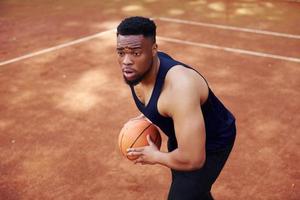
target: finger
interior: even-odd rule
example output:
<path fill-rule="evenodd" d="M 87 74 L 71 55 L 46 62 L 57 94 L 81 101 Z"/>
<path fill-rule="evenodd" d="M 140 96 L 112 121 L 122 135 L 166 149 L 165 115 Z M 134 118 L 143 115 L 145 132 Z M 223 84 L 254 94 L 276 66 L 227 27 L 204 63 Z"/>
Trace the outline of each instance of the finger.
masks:
<path fill-rule="evenodd" d="M 142 147 L 138 147 L 140 148 L 129 148 L 128 147 L 127 152 L 141 152 L 145 149 Z"/>
<path fill-rule="evenodd" d="M 151 120 L 146 117 L 145 118 L 146 120 L 152 124 Z"/>
<path fill-rule="evenodd" d="M 129 152 L 128 151 L 127 156 L 141 156 L 142 154 L 142 152 Z"/>
<path fill-rule="evenodd" d="M 141 156 L 134 161 L 135 164 L 139 163 L 143 163 L 143 157 Z"/>

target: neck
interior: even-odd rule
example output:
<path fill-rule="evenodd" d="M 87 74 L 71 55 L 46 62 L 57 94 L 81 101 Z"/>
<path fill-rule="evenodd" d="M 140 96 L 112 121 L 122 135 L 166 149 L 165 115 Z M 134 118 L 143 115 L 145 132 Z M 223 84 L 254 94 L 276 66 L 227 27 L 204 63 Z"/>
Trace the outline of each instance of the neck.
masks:
<path fill-rule="evenodd" d="M 153 86 L 155 82 L 157 75 L 160 63 L 158 56 L 156 55 L 153 60 L 152 66 L 150 72 L 148 74 L 140 83 L 142 87 L 146 87 Z"/>

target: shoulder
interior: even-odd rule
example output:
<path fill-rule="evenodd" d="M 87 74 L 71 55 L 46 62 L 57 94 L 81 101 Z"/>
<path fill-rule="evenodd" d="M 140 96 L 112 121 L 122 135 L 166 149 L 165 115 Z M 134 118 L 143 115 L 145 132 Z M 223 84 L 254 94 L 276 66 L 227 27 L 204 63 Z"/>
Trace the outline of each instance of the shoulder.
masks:
<path fill-rule="evenodd" d="M 191 91 L 195 93 L 193 94 L 198 94 L 201 96 L 206 94 L 208 90 L 208 87 L 206 82 L 203 77 L 198 74 L 195 70 L 185 67 L 181 65 L 176 65 L 169 70 L 166 76 L 165 82 L 167 90 L 171 91 L 175 90 L 176 91 L 188 92 Z"/>
<path fill-rule="evenodd" d="M 178 105 L 188 105 L 186 104 L 198 106 L 202 103 L 200 102 L 206 100 L 208 95 L 208 87 L 205 80 L 197 72 L 192 69 L 179 65 L 178 65 L 171 68 L 166 75 L 165 82 L 161 96 L 160 104 L 159 109 L 164 113 L 170 116 L 170 111 L 169 113 L 170 108 L 174 109 L 174 107 L 178 107 Z"/>

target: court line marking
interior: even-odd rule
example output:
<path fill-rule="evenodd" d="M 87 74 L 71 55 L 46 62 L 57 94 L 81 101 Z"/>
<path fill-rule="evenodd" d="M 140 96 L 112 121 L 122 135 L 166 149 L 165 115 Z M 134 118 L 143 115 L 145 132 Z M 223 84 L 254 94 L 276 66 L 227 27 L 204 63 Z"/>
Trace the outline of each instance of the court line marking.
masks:
<path fill-rule="evenodd" d="M 214 45 L 209 44 L 186 41 L 178 39 L 163 37 L 158 36 L 158 39 L 160 39 L 164 41 L 176 43 L 202 47 L 206 48 L 215 49 L 231 52 L 242 54 L 250 55 L 254 56 L 265 57 L 282 60 L 294 62 L 300 62 L 300 58 L 289 57 L 271 54 L 253 51 L 226 47 Z M 1 66 L 5 65 L 19 61 L 36 56 L 43 54 L 60 49 L 66 47 L 81 43 L 98 37 L 111 32 L 115 31 L 117 29 L 112 29 L 101 32 L 88 36 L 75 40 L 55 46 L 31 53 L 9 60 L 1 62 L 0 65 Z"/>
<path fill-rule="evenodd" d="M 214 45 L 202 43 L 193 42 L 189 41 L 165 37 L 158 36 L 157 38 L 163 41 L 175 43 L 187 45 L 200 47 L 205 48 L 220 50 L 241 54 L 263 57 L 275 59 L 287 61 L 300 63 L 300 58 L 290 57 L 283 56 L 266 53 L 254 51 L 247 50 L 234 48 L 227 47 Z"/>
<path fill-rule="evenodd" d="M 55 46 L 51 47 L 35 52 L 24 55 L 16 58 L 1 62 L 0 65 L 1 66 L 13 63 L 19 61 L 36 56 L 43 54 L 60 49 L 77 44 L 96 38 L 108 33 L 115 31 L 117 29 L 112 29 L 108 30 L 101 32 L 88 36 L 84 37 L 68 42 Z"/>
<path fill-rule="evenodd" d="M 186 20 L 178 19 L 163 17 L 159 17 L 156 19 L 163 21 L 177 23 L 186 24 L 191 25 L 208 27 L 221 29 L 237 31 L 244 32 L 252 33 L 269 35 L 273 36 L 289 38 L 296 39 L 300 39 L 300 35 L 296 35 L 292 34 L 284 33 L 269 31 L 254 29 L 244 28 L 232 26 L 223 25 L 208 23 L 192 21 Z"/>

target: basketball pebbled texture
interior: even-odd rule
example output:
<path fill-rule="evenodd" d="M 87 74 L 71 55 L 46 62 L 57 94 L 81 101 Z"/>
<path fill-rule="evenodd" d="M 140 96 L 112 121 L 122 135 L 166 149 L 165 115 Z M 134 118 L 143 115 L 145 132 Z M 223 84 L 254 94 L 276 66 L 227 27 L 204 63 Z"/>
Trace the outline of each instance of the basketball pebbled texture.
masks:
<path fill-rule="evenodd" d="M 139 147 L 147 146 L 149 145 L 146 137 L 149 133 L 151 141 L 160 149 L 161 145 L 161 137 L 159 132 L 155 125 L 150 122 L 145 118 L 140 118 L 138 119 L 133 119 L 128 121 L 123 127 L 120 132 L 118 140 L 119 144 L 119 148 L 122 154 L 130 160 L 133 160 L 137 158 L 137 156 L 127 156 L 127 150 L 128 148 Z"/>

